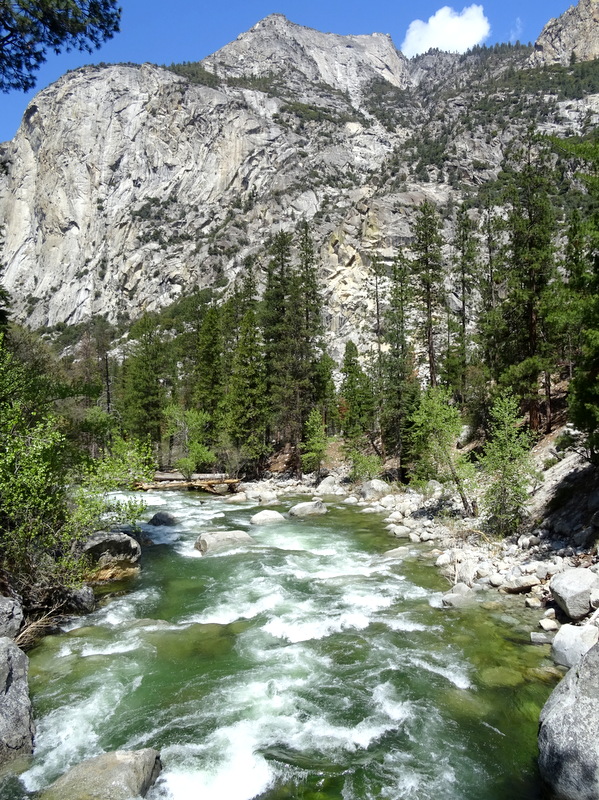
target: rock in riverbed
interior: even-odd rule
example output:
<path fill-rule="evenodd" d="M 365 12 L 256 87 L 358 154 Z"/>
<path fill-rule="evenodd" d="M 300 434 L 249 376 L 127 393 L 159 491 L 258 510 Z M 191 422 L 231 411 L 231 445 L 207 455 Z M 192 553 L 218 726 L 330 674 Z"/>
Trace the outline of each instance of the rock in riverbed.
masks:
<path fill-rule="evenodd" d="M 302 518 L 310 516 L 322 515 L 327 513 L 327 509 L 320 499 L 310 502 L 304 502 L 294 505 L 289 510 L 290 517 L 291 516 Z"/>
<path fill-rule="evenodd" d="M 86 760 L 70 770 L 41 794 L 40 800 L 128 800 L 135 797 L 144 797 L 159 775 L 162 767 L 159 752 L 150 748 L 136 751 L 119 751 L 111 752 Z"/>
<path fill-rule="evenodd" d="M 539 733 L 539 767 L 542 776 L 557 797 L 566 800 L 590 800 L 599 797 L 599 739 L 596 734 L 599 727 L 599 690 L 597 680 L 599 672 L 599 643 L 584 655 L 577 665 L 573 666 L 551 694 L 541 713 Z"/>
<path fill-rule="evenodd" d="M 233 530 L 229 531 L 211 531 L 202 533 L 196 541 L 194 547 L 204 555 L 209 553 L 220 552 L 237 547 L 251 544 L 255 544 L 255 540 L 246 532 L 242 530 Z"/>
<path fill-rule="evenodd" d="M 570 619 L 577 620 L 581 619 L 587 615 L 591 609 L 591 594 L 599 588 L 599 575 L 587 568 L 570 568 L 556 575 L 551 579 L 550 586 L 553 597 L 562 610 L 567 614 Z"/>
<path fill-rule="evenodd" d="M 251 517 L 250 523 L 254 525 L 275 523 L 284 521 L 285 519 L 283 515 L 277 511 L 265 509 Z"/>
<path fill-rule="evenodd" d="M 21 756 L 31 754 L 33 747 L 33 739 L 34 729 L 31 705 L 29 697 L 27 677 L 28 673 L 28 658 L 8 637 L 0 637 L 0 765 Z"/>

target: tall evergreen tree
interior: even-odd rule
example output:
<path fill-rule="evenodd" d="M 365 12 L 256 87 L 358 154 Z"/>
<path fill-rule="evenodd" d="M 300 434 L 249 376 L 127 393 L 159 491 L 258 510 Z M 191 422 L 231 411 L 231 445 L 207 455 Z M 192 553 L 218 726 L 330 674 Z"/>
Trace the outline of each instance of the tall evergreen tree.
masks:
<path fill-rule="evenodd" d="M 411 253 L 410 267 L 414 281 L 415 296 L 420 308 L 423 320 L 422 325 L 422 337 L 427 355 L 430 386 L 436 386 L 438 378 L 438 360 L 435 343 L 435 325 L 437 317 L 444 305 L 444 268 L 442 256 L 442 247 L 441 222 L 434 204 L 426 200 L 417 208 L 413 240 L 410 247 Z"/>
<path fill-rule="evenodd" d="M 397 258 L 393 265 L 389 302 L 384 317 L 384 342 L 386 346 L 382 356 L 382 392 L 381 429 L 386 452 L 398 459 L 400 475 L 405 476 L 405 463 L 409 458 L 409 446 L 410 418 L 416 404 L 419 391 L 419 384 L 413 350 L 409 341 L 410 328 L 408 318 L 412 297 L 408 264 L 405 259 Z"/>
<path fill-rule="evenodd" d="M 264 357 L 264 347 L 256 314 L 251 307 L 244 316 L 241 326 L 239 340 L 234 354 L 229 391 L 226 398 L 225 430 L 235 448 L 240 452 L 242 459 L 248 461 L 259 471 L 262 458 L 269 452 L 267 433 L 269 406 L 267 395 L 267 386 L 266 363 Z"/>
<path fill-rule="evenodd" d="M 344 436 L 349 440 L 356 440 L 365 434 L 372 433 L 374 420 L 374 398 L 369 378 L 360 366 L 357 346 L 351 340 L 346 343 L 342 370 L 343 380 L 340 391 L 341 399 L 341 423 Z"/>
<path fill-rule="evenodd" d="M 455 388 L 462 404 L 466 403 L 469 354 L 469 346 L 468 324 L 471 314 L 472 297 L 474 289 L 477 284 L 479 275 L 478 252 L 475 234 L 475 226 L 466 208 L 463 204 L 457 212 L 454 245 L 454 266 L 457 278 L 456 284 L 459 301 L 457 343 L 455 365 Z"/>
<path fill-rule="evenodd" d="M 552 354 L 548 317 L 545 311 L 548 291 L 555 276 L 555 248 L 554 243 L 555 215 L 551 200 L 551 168 L 546 151 L 540 148 L 536 138 L 530 135 L 523 149 L 517 151 L 508 166 L 510 178 L 507 225 L 508 251 L 505 266 L 505 297 L 500 306 L 505 325 L 506 336 L 501 344 L 502 381 L 516 392 L 524 402 L 529 414 L 529 423 L 533 431 L 540 428 L 540 377 L 551 374 Z M 546 405 L 550 405 L 550 385 L 545 381 Z"/>
<path fill-rule="evenodd" d="M 132 326 L 131 335 L 135 337 L 132 348 L 123 365 L 123 393 L 120 399 L 120 409 L 125 431 L 140 439 L 149 439 L 157 447 L 160 443 L 162 434 L 163 410 L 167 400 L 165 350 L 156 319 L 153 315 L 146 314 Z"/>

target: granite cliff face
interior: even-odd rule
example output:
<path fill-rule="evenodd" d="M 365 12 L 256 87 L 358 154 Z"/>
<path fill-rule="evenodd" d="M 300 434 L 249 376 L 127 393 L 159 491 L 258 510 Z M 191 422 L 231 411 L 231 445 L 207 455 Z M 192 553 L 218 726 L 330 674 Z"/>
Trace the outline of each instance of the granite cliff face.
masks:
<path fill-rule="evenodd" d="M 573 58 L 579 61 L 590 61 L 599 57 L 599 0 L 580 0 L 579 4 L 571 6 L 563 15 L 556 19 L 551 19 L 544 28 L 535 45 L 535 51 L 531 60 L 531 64 L 538 65 L 558 64 L 567 65 Z"/>
<path fill-rule="evenodd" d="M 441 204 L 454 202 L 497 174 L 507 145 L 531 123 L 554 133 L 578 132 L 599 119 L 599 96 L 570 98 L 525 93 L 504 80 L 510 69 L 526 69 L 531 50 L 507 47 L 460 56 L 434 52 L 406 61 L 386 35 L 342 36 L 311 31 L 274 14 L 197 66 L 196 74 L 182 74 L 147 64 L 83 68 L 66 75 L 34 98 L 13 141 L 0 146 L 0 219 L 4 227 L 5 284 L 13 296 L 16 317 L 35 327 L 77 322 L 101 313 L 112 321 L 162 307 L 197 286 L 225 285 L 234 278 L 247 255 L 260 252 L 268 238 L 281 229 L 293 230 L 303 218 L 309 220 L 320 255 L 320 275 L 325 289 L 330 345 L 337 356 L 350 333 L 354 336 L 373 304 L 368 266 L 374 253 L 387 263 L 410 237 L 413 209 L 425 196 Z"/>

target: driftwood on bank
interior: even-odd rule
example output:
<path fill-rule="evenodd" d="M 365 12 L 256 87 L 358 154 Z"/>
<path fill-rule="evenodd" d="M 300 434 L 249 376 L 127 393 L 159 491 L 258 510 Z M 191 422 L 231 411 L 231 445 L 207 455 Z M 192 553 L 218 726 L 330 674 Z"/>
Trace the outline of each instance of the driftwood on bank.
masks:
<path fill-rule="evenodd" d="M 137 483 L 134 488 L 142 491 L 171 489 L 174 490 L 196 490 L 205 491 L 212 494 L 220 495 L 234 490 L 237 485 L 241 482 L 241 478 L 233 479 L 216 475 L 197 477 L 193 476 L 192 480 L 184 480 L 172 479 L 173 473 L 160 473 L 155 476 L 155 482 Z"/>

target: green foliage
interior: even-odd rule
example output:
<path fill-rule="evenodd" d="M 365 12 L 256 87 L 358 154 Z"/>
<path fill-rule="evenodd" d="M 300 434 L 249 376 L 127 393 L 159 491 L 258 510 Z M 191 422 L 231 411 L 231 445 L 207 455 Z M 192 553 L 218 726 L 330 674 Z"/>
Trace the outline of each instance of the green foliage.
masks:
<path fill-rule="evenodd" d="M 220 83 L 218 76 L 207 70 L 202 66 L 200 62 L 184 62 L 177 64 L 171 64 L 168 69 L 178 75 L 185 78 L 193 84 L 204 85 L 213 88 L 217 88 Z"/>
<path fill-rule="evenodd" d="M 357 442 L 358 446 L 352 447 L 348 453 L 351 463 L 350 479 L 353 481 L 366 480 L 372 479 L 380 475 L 382 470 L 382 460 L 377 454 L 366 454 Z"/>
<path fill-rule="evenodd" d="M 462 423 L 459 411 L 451 402 L 451 397 L 448 391 L 441 387 L 430 387 L 421 395 L 419 404 L 412 416 L 413 432 L 417 457 L 417 476 L 423 478 L 431 478 L 444 482 L 449 481 L 453 483 L 460 496 L 465 513 L 469 516 L 475 515 L 477 509 L 468 496 L 468 485 L 473 479 L 473 466 L 456 451 L 456 443 L 462 428 Z"/>
<path fill-rule="evenodd" d="M 371 384 L 368 377 L 361 367 L 359 362 L 357 346 L 351 340 L 346 343 L 342 370 L 343 380 L 340 391 L 340 413 L 342 429 L 346 439 L 353 440 L 357 439 L 372 429 L 374 420 L 374 398 Z"/>
<path fill-rule="evenodd" d="M 75 554 L 74 545 L 95 531 L 120 521 L 133 521 L 140 513 L 139 503 L 117 502 L 108 498 L 109 490 L 145 476 L 147 464 L 138 450 L 119 440 L 114 442 L 114 449 L 101 460 L 83 462 L 71 446 L 65 433 L 65 420 L 56 412 L 53 398 L 47 394 L 47 384 L 41 381 L 0 342 L 0 555 L 2 566 L 10 572 L 23 590 L 35 583 L 52 584 L 69 584 L 80 579 L 82 565 Z"/>
<path fill-rule="evenodd" d="M 490 411 L 490 439 L 485 445 L 480 462 L 490 482 L 484 496 L 484 505 L 488 515 L 488 525 L 493 532 L 501 536 L 506 536 L 515 531 L 523 519 L 528 495 L 527 488 L 535 473 L 530 459 L 531 435 L 518 427 L 519 417 L 518 401 L 513 395 L 505 393 L 497 398 Z"/>
<path fill-rule="evenodd" d="M 175 460 L 175 465 L 184 475 L 187 480 L 191 479 L 192 473 L 210 466 L 217 458 L 207 445 L 208 433 L 210 421 L 210 415 L 202 410 L 194 409 L 184 410 L 179 404 L 169 404 L 164 411 L 168 435 L 172 438 L 173 447 L 179 453 L 179 457 Z"/>
<path fill-rule="evenodd" d="M 442 247 L 441 222 L 435 205 L 426 199 L 417 209 L 414 227 L 414 236 L 410 246 L 411 253 L 409 268 L 414 280 L 414 293 L 422 313 L 421 335 L 427 354 L 430 386 L 436 386 L 438 367 L 434 333 L 436 320 L 444 304 L 444 289 L 443 285 L 445 272 L 442 256 Z"/>
<path fill-rule="evenodd" d="M 47 0 L 35 3 L 24 0 L 0 3 L 0 91 L 5 92 L 16 89 L 25 91 L 35 86 L 34 74 L 45 60 L 48 49 L 57 53 L 74 49 L 91 52 L 118 32 L 121 10 L 114 0 L 95 0 L 91 3 L 80 0 Z"/>
<path fill-rule="evenodd" d="M 306 421 L 304 431 L 304 441 L 301 446 L 302 454 L 301 459 L 303 471 L 310 472 L 318 471 L 327 448 L 327 439 L 321 413 L 315 407 L 310 413 Z"/>

